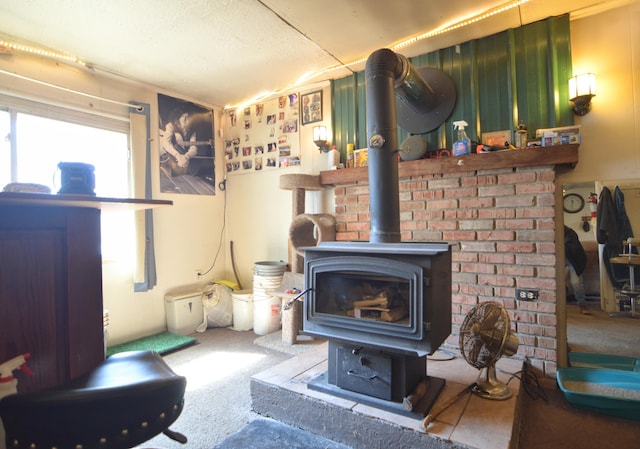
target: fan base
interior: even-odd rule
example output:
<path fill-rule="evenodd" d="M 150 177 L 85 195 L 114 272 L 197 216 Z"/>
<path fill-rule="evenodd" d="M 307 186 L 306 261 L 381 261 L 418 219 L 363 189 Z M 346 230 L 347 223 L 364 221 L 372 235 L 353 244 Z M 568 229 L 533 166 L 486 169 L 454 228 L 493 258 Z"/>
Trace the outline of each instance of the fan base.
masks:
<path fill-rule="evenodd" d="M 472 390 L 473 393 L 485 399 L 496 400 L 506 400 L 512 397 L 513 395 L 512 391 L 508 387 L 507 385 L 499 381 L 490 383 L 485 381 L 479 381 L 475 387 Z"/>

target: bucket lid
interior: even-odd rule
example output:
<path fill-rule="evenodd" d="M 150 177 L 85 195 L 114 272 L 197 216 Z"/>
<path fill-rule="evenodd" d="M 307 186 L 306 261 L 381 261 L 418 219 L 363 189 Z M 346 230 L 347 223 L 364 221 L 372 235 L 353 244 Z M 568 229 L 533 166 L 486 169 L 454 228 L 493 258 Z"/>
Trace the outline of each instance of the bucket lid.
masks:
<path fill-rule="evenodd" d="M 261 261 L 255 263 L 255 266 L 265 267 L 265 268 L 269 267 L 274 268 L 278 267 L 282 268 L 286 267 L 287 263 L 283 261 Z"/>
<path fill-rule="evenodd" d="M 287 263 L 282 261 L 263 261 L 261 262 L 256 262 L 254 266 L 254 274 L 261 275 L 282 275 L 286 269 Z"/>

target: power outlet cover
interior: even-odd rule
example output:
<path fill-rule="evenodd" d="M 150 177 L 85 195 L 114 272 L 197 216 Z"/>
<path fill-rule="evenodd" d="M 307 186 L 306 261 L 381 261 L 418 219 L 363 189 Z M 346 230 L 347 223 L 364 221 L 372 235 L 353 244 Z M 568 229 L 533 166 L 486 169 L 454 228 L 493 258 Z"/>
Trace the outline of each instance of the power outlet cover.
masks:
<path fill-rule="evenodd" d="M 533 301 L 538 300 L 538 291 L 536 290 L 522 289 L 516 289 L 516 295 L 515 299 L 517 300 L 528 301 Z"/>

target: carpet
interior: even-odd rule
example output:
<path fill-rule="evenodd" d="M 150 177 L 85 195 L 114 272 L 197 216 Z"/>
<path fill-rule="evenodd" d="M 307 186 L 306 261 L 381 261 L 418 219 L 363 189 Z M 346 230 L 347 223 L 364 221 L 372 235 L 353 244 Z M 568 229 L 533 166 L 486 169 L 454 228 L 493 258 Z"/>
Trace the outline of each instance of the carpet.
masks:
<path fill-rule="evenodd" d="M 197 340 L 193 337 L 180 335 L 165 331 L 160 333 L 110 347 L 107 348 L 107 357 L 114 354 L 128 351 L 151 350 L 158 352 L 160 354 L 165 354 L 188 346 L 194 344 Z"/>
<path fill-rule="evenodd" d="M 298 355 L 326 341 L 325 339 L 319 339 L 304 335 L 297 335 L 296 344 L 291 345 L 282 341 L 282 331 L 277 331 L 272 333 L 258 337 L 254 340 L 254 344 L 266 348 L 275 350 L 292 355 Z"/>
<path fill-rule="evenodd" d="M 253 421 L 225 440 L 213 449 L 217 449 L 324 449 L 350 449 L 349 447 L 316 435 L 274 420 L 261 418 Z"/>

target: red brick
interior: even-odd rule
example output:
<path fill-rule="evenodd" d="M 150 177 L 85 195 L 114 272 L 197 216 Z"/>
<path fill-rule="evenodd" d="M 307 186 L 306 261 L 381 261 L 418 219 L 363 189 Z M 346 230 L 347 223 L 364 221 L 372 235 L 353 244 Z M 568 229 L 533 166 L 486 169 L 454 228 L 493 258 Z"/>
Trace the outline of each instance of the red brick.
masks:
<path fill-rule="evenodd" d="M 480 197 L 476 198 L 463 198 L 459 199 L 459 208 L 475 208 L 479 209 L 488 208 L 493 208 L 495 205 L 495 199 L 492 197 Z"/>
<path fill-rule="evenodd" d="M 444 216 L 444 211 L 440 210 L 416 210 L 413 214 L 414 220 L 428 221 L 431 220 L 441 220 Z M 453 217 L 448 217 L 451 218 Z"/>
<path fill-rule="evenodd" d="M 496 229 L 523 230 L 530 230 L 534 229 L 534 220 L 530 219 L 519 219 L 515 219 L 501 220 L 495 220 Z"/>
<path fill-rule="evenodd" d="M 458 202 L 455 200 L 430 200 L 432 201 L 427 201 L 426 206 L 428 210 L 443 209 L 452 209 L 458 207 Z"/>
<path fill-rule="evenodd" d="M 535 275 L 535 271 L 534 267 L 529 266 L 515 265 L 497 265 L 497 274 L 510 275 L 517 277 L 522 277 L 526 276 L 530 277 Z"/>
<path fill-rule="evenodd" d="M 512 197 L 515 193 L 515 187 L 512 185 L 490 185 L 492 186 L 480 187 L 478 189 L 478 195 L 481 197 L 487 197 L 485 196 L 494 197 L 503 197 L 507 196 Z"/>
<path fill-rule="evenodd" d="M 414 191 L 412 195 L 414 200 L 431 200 L 442 199 L 444 195 L 442 191 L 438 190 L 426 190 L 424 191 Z"/>
<path fill-rule="evenodd" d="M 516 217 L 516 210 L 512 208 L 495 208 L 485 207 L 487 208 L 482 208 L 478 210 L 478 218 L 483 219 L 488 218 L 501 219 L 508 219 Z"/>
<path fill-rule="evenodd" d="M 507 253 L 534 253 L 536 248 L 536 244 L 529 242 L 522 243 L 518 242 L 498 242 L 496 245 L 496 251 L 500 253 L 506 252 Z"/>
<path fill-rule="evenodd" d="M 498 184 L 509 184 L 528 183 L 532 183 L 536 181 L 537 177 L 535 172 L 514 172 L 516 173 L 502 174 L 498 176 Z"/>
<path fill-rule="evenodd" d="M 513 241 L 515 237 L 515 232 L 511 231 L 483 231 L 479 230 L 477 234 L 478 240 L 487 241 Z"/>

